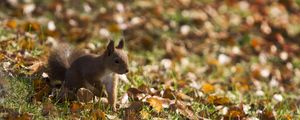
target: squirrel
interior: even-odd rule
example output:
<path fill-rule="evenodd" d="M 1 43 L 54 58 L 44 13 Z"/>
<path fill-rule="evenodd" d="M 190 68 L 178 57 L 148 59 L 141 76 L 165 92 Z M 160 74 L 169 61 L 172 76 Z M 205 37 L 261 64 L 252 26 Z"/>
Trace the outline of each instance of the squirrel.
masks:
<path fill-rule="evenodd" d="M 117 89 L 118 81 L 116 74 L 125 74 L 129 72 L 128 67 L 128 58 L 127 53 L 123 50 L 124 44 L 123 38 L 115 48 L 114 43 L 111 39 L 105 50 L 101 55 L 86 54 L 77 50 L 73 50 L 66 44 L 62 44 L 52 50 L 48 59 L 49 76 L 50 80 L 58 80 L 62 82 L 61 89 L 59 94 L 59 98 L 65 97 L 68 98 L 69 93 L 76 93 L 79 88 L 86 88 L 90 90 L 95 96 L 101 97 L 102 93 L 102 86 L 105 86 L 108 98 L 108 102 L 111 106 L 114 111 L 116 110 Z"/>

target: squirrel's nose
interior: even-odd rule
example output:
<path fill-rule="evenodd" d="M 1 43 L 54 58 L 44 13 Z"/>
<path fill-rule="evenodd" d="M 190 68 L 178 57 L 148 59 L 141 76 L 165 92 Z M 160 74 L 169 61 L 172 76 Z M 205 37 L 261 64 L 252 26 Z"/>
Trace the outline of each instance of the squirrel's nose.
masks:
<path fill-rule="evenodd" d="M 126 68 L 125 73 L 128 73 L 130 71 L 127 69 Z"/>

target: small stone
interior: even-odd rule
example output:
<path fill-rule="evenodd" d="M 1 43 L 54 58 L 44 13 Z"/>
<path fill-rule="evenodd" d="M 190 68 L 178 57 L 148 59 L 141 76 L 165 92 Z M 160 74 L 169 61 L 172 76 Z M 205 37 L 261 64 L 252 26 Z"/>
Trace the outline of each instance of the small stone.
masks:
<path fill-rule="evenodd" d="M 275 94 L 274 96 L 273 94 L 273 99 L 279 102 L 282 102 L 283 100 L 283 96 L 280 94 Z"/>

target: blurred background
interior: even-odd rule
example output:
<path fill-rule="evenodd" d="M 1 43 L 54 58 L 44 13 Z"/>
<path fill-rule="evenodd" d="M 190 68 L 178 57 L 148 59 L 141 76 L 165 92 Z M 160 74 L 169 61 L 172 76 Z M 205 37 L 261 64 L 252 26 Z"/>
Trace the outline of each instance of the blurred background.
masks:
<path fill-rule="evenodd" d="M 120 38 L 125 38 L 126 46 L 130 59 L 131 72 L 127 76 L 131 85 L 122 85 L 121 90 L 125 90 L 131 87 L 137 87 L 142 85 L 162 91 L 167 89 L 173 92 L 179 91 L 194 98 L 196 103 L 213 104 L 228 104 L 219 101 L 213 97 L 209 98 L 210 95 L 216 95 L 227 96 L 233 104 L 237 105 L 243 102 L 248 105 L 254 104 L 253 111 L 247 116 L 256 116 L 256 110 L 265 110 L 265 108 L 274 108 L 280 119 L 290 115 L 291 120 L 299 112 L 300 64 L 300 0 L 180 0 L 109 0 L 105 1 L 99 0 L 0 0 L 0 60 L 4 71 L 11 76 L 25 76 L 31 79 L 43 75 L 38 71 L 44 68 L 49 46 L 56 41 L 63 41 L 92 53 L 100 53 L 110 38 L 116 41 Z M 283 103 L 290 103 L 285 107 Z M 216 119 L 221 117 L 215 115 Z M 204 113 L 214 113 L 210 111 Z M 205 116 L 214 116 L 209 114 Z"/>

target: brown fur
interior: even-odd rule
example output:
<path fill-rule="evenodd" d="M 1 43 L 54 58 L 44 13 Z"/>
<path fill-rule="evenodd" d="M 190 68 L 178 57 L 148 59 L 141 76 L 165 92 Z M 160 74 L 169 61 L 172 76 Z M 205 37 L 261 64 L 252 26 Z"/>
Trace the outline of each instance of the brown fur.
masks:
<path fill-rule="evenodd" d="M 90 54 L 83 55 L 75 53 L 69 53 L 63 52 L 67 50 L 61 50 L 67 48 L 59 48 L 59 50 L 55 50 L 50 56 L 49 61 L 50 74 L 50 78 L 60 79 L 63 83 L 63 88 L 61 92 L 60 97 L 67 97 L 69 92 L 74 93 L 80 88 L 86 88 L 92 91 L 95 95 L 100 96 L 102 93 L 102 86 L 104 85 L 106 89 L 108 96 L 108 101 L 112 106 L 113 110 L 117 110 L 116 109 L 117 85 L 118 81 L 115 77 L 115 73 L 118 74 L 124 74 L 128 72 L 128 59 L 127 54 L 123 51 L 124 41 L 120 40 L 118 47 L 114 47 L 114 42 L 110 41 L 109 45 L 103 54 L 99 56 Z M 80 57 L 71 57 L 75 55 Z"/>

